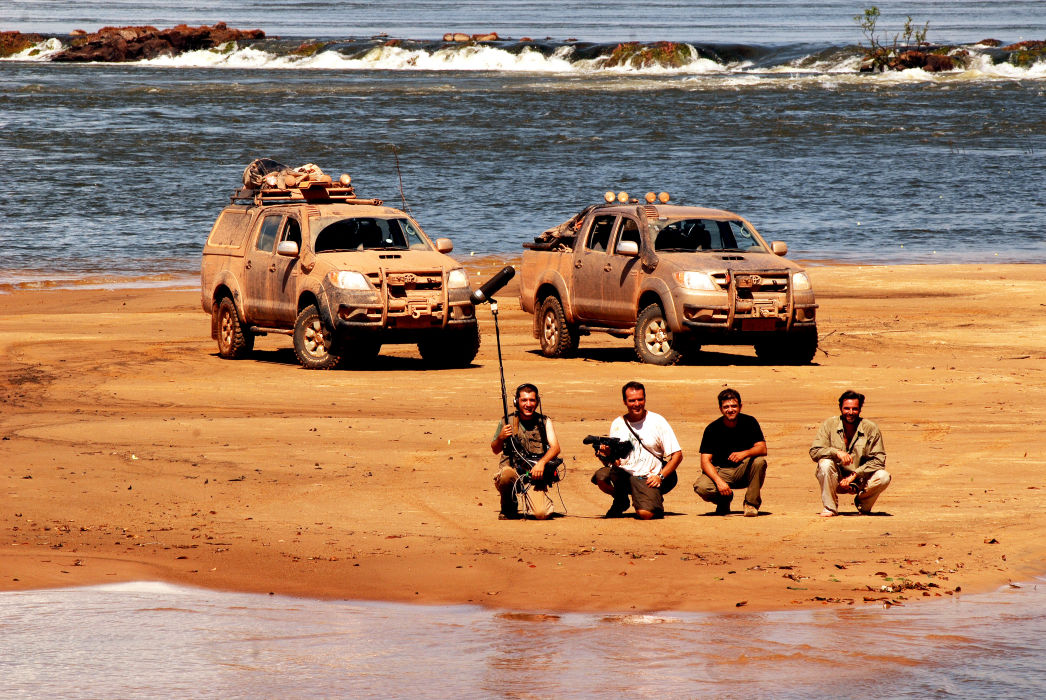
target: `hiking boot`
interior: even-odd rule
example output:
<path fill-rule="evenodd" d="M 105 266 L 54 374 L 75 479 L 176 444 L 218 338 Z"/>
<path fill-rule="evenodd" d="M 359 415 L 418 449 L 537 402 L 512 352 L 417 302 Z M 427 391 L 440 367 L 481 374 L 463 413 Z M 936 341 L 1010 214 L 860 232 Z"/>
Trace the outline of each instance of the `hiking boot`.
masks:
<path fill-rule="evenodd" d="M 745 504 L 744 507 L 744 517 L 757 517 L 759 512 L 757 508 L 751 505 Z"/>
<path fill-rule="evenodd" d="M 611 506 L 603 517 L 606 519 L 619 518 L 624 517 L 625 513 L 628 509 L 630 505 L 628 498 L 615 498 Z"/>
<path fill-rule="evenodd" d="M 521 519 L 521 515 L 517 512 L 503 512 L 499 512 L 498 519 L 501 520 L 516 520 Z"/>
<path fill-rule="evenodd" d="M 867 508 L 863 507 L 860 501 L 860 493 L 854 499 L 854 504 L 859 514 L 863 515 L 867 515 L 871 513 L 871 507 Z"/>
<path fill-rule="evenodd" d="M 715 515 L 724 516 L 730 514 L 730 502 L 721 502 L 716 504 Z"/>

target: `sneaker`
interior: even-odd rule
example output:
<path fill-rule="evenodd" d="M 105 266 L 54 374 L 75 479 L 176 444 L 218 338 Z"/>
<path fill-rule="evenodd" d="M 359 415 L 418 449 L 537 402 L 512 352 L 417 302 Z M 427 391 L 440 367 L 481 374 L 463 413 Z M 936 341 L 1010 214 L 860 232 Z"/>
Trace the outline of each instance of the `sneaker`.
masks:
<path fill-rule="evenodd" d="M 863 515 L 867 515 L 871 513 L 871 508 L 865 508 L 861 505 L 860 498 L 860 493 L 854 499 L 854 503 L 855 507 L 859 514 Z"/>
<path fill-rule="evenodd" d="M 820 517 L 833 517 L 837 515 L 836 511 L 831 510 L 825 507 L 820 513 Z"/>
<path fill-rule="evenodd" d="M 715 511 L 715 515 L 724 516 L 730 514 L 730 502 L 724 503 L 717 503 Z"/>
<path fill-rule="evenodd" d="M 751 505 L 745 504 L 744 507 L 744 517 L 757 517 L 759 512 L 757 508 Z"/>

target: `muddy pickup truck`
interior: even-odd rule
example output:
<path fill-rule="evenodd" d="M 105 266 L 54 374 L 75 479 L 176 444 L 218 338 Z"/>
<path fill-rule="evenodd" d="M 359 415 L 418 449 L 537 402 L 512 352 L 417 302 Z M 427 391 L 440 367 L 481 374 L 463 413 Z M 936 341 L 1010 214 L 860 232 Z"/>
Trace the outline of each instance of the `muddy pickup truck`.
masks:
<path fill-rule="evenodd" d="M 478 352 L 480 337 L 466 272 L 448 253 L 453 249 L 450 239 L 430 240 L 412 217 L 375 199 L 358 199 L 346 174 L 336 183 L 312 165 L 304 171 L 287 169 L 268 173 L 264 179 L 236 191 L 215 222 L 203 250 L 201 270 L 202 307 L 211 317 L 211 332 L 222 358 L 241 358 L 252 352 L 255 336 L 276 333 L 291 335 L 296 356 L 304 367 L 316 370 L 372 361 L 384 343 L 416 343 L 423 360 L 440 367 L 468 367 Z"/>
<path fill-rule="evenodd" d="M 802 364 L 811 362 L 817 349 L 816 304 L 809 278 L 799 265 L 783 258 L 788 248 L 782 241 L 767 244 L 747 220 L 729 211 L 669 204 L 668 194 L 648 194 L 643 204 L 623 193 L 607 192 L 604 204 L 592 205 L 523 246 L 519 300 L 524 311 L 534 314 L 534 332 L 544 356 L 565 357 L 578 349 L 579 337 L 597 330 L 632 339 L 640 361 L 669 366 L 704 345 L 752 344 L 758 357 L 769 363 Z"/>

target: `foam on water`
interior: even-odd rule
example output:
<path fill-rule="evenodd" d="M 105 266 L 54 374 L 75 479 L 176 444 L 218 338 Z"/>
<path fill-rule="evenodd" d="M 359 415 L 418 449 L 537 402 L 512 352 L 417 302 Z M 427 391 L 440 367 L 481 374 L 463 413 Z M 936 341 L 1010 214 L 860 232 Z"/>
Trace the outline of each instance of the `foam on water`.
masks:
<path fill-rule="evenodd" d="M 336 50 L 322 50 L 310 55 L 269 51 L 253 46 L 239 46 L 231 42 L 222 46 L 138 61 L 129 64 L 149 67 L 290 70 L 347 70 L 537 73 L 588 75 L 690 75 L 749 74 L 759 75 L 852 74 L 866 81 L 922 82 L 955 79 L 1046 79 L 1046 60 L 1037 61 L 1024 68 L 1007 62 L 994 63 L 982 44 L 964 47 L 971 55 L 971 67 L 933 74 L 917 69 L 872 75 L 858 73 L 864 52 L 852 47 L 823 47 L 819 53 L 829 57 L 819 58 L 813 54 L 769 64 L 748 59 L 719 61 L 706 57 L 693 45 L 683 43 L 691 58 L 680 66 L 642 65 L 637 58 L 620 65 L 610 65 L 610 48 L 595 57 L 578 56 L 573 45 L 559 45 L 549 52 L 526 46 L 513 50 L 494 44 L 445 45 L 437 48 L 380 44 L 350 56 Z M 3 60 L 46 62 L 65 47 L 59 39 L 52 38 Z M 767 47 L 751 47 L 767 53 Z"/>

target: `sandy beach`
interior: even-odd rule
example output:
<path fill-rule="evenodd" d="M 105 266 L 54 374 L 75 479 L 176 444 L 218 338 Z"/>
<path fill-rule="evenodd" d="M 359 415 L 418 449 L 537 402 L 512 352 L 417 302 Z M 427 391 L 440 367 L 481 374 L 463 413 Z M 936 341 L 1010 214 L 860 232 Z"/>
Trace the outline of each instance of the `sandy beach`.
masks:
<path fill-rule="evenodd" d="M 473 368 L 427 371 L 413 346 L 389 346 L 372 369 L 313 372 L 298 367 L 287 336 L 261 337 L 250 360 L 219 360 L 195 289 L 19 290 L 0 295 L 0 343 L 3 408 L 0 426 L 0 589 L 11 590 L 135 580 L 162 580 L 210 588 L 331 598 L 472 604 L 522 610 L 613 611 L 779 609 L 878 602 L 901 605 L 1023 581 L 1044 570 L 1046 463 L 1038 443 L 1046 431 L 1039 406 L 1046 402 L 1046 271 L 1039 265 L 811 266 L 820 308 L 821 349 L 813 366 L 763 366 L 749 347 L 712 347 L 682 366 L 666 368 L 637 364 L 629 342 L 597 334 L 583 338 L 578 358 L 543 359 L 511 286 L 500 294 L 500 324 L 507 383 L 536 382 L 563 444 L 567 471 L 561 490 L 567 513 L 550 521 L 498 521 L 489 442 L 501 409 L 494 329 L 489 307 L 479 309 L 484 342 Z M 609 499 L 588 482 L 597 464 L 582 438 L 606 433 L 611 419 L 622 412 L 619 387 L 632 378 L 647 384 L 649 409 L 668 417 L 683 446 L 680 486 L 667 497 L 664 521 L 602 520 Z M 868 394 L 864 414 L 882 428 L 894 481 L 870 516 L 858 516 L 844 497 L 840 517 L 822 520 L 813 464 L 806 453 L 819 422 L 836 411 L 836 397 L 848 387 Z M 767 435 L 769 464 L 761 517 L 719 516 L 692 492 L 702 429 L 718 415 L 714 396 L 724 386 L 736 387 Z M 482 280 L 505 262 L 487 259 L 470 267 L 473 278 Z"/>

